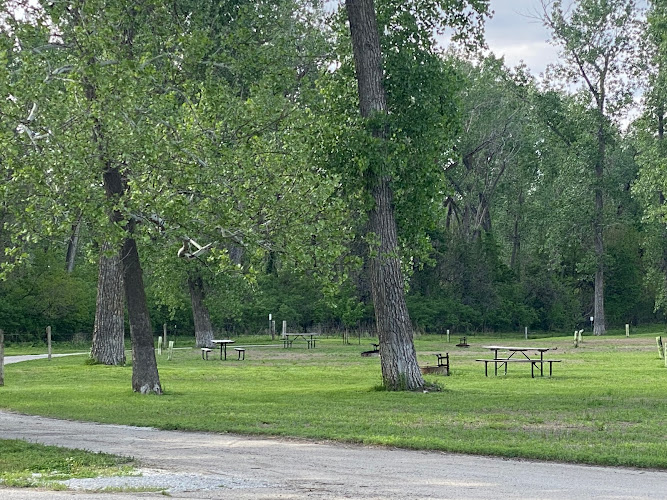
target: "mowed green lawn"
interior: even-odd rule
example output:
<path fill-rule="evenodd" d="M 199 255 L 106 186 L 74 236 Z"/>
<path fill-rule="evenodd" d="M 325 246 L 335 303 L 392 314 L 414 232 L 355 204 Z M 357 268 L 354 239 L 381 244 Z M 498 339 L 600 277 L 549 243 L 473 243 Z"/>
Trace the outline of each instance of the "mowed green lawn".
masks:
<path fill-rule="evenodd" d="M 316 349 L 306 349 L 304 343 L 295 343 L 293 349 L 248 347 L 245 361 L 237 361 L 232 349 L 227 361 L 221 362 L 214 351 L 209 361 L 202 361 L 199 349 L 176 350 L 171 362 L 164 353 L 157 358 L 165 396 L 144 396 L 130 392 L 131 368 L 83 364 L 86 356 L 58 358 L 6 365 L 5 386 L 0 388 L 0 407 L 30 414 L 159 428 L 287 436 L 446 451 L 596 464 L 667 468 L 667 369 L 658 355 L 654 333 L 630 336 L 584 337 L 584 343 L 575 349 L 569 336 L 526 341 L 519 337 L 468 337 L 471 348 L 454 347 L 458 337 L 448 345 L 443 336 L 422 336 L 415 341 L 420 364 L 436 364 L 435 353 L 450 352 L 452 376 L 426 376 L 427 381 L 441 385 L 442 391 L 423 393 L 388 392 L 380 390 L 380 359 L 360 357 L 360 352 L 370 348 L 371 339 L 359 345 L 344 345 L 339 338 L 321 339 Z M 491 344 L 555 347 L 545 357 L 564 360 L 554 365 L 554 378 L 531 378 L 529 363 L 512 363 L 507 376 L 484 376 L 484 364 L 473 360 L 492 356 L 483 346 Z M 257 338 L 241 339 L 235 345 L 258 342 Z"/>

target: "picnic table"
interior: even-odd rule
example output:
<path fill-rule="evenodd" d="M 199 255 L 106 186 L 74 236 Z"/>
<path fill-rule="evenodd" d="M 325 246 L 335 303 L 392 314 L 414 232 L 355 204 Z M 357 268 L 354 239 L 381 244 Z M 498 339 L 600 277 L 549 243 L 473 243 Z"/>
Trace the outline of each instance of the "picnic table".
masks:
<path fill-rule="evenodd" d="M 215 344 L 219 344 L 220 346 L 220 359 L 223 360 L 223 352 L 224 354 L 224 360 L 226 360 L 227 355 L 226 348 L 228 344 L 232 344 L 236 341 L 228 339 L 215 339 L 211 341 L 211 342 Z"/>
<path fill-rule="evenodd" d="M 544 359 L 544 353 L 548 352 L 552 348 L 544 347 L 526 347 L 494 346 L 482 346 L 494 352 L 493 358 L 489 359 L 476 359 L 476 361 L 485 362 L 485 376 L 488 376 L 488 364 L 493 363 L 496 377 L 498 373 L 498 367 L 504 367 L 505 375 L 507 374 L 508 364 L 514 362 L 530 363 L 531 367 L 531 377 L 534 377 L 534 372 L 535 368 L 539 368 L 540 376 L 543 376 L 543 367 L 545 363 L 549 363 L 549 377 L 552 377 L 552 364 L 562 360 L 550 359 Z M 539 358 L 536 357 L 539 352 Z"/>
<path fill-rule="evenodd" d="M 315 348 L 316 344 L 316 337 L 322 334 L 316 333 L 285 333 L 283 340 L 284 344 L 284 348 L 288 348 L 292 347 L 293 342 L 299 338 L 301 338 L 307 342 L 307 349 Z"/>

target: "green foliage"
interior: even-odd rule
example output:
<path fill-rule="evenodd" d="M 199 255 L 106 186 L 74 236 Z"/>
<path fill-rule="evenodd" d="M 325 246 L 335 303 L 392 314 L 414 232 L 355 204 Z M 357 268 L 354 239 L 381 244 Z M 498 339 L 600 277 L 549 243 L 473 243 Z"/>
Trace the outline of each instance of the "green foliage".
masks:
<path fill-rule="evenodd" d="M 45 327 L 51 326 L 53 340 L 70 339 L 72 334 L 81 332 L 92 333 L 95 305 L 95 275 L 93 270 L 85 266 L 81 266 L 72 274 L 65 273 L 61 247 L 54 250 L 36 250 L 32 255 L 32 261 L 29 266 L 14 271 L 6 281 L 0 281 L 0 325 L 13 341 L 28 341 L 45 338 Z"/>

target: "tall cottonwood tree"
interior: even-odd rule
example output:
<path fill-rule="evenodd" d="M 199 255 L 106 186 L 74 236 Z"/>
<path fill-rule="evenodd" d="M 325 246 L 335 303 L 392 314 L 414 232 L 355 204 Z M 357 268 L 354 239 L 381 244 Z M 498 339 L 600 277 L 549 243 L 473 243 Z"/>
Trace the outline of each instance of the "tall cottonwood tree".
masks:
<path fill-rule="evenodd" d="M 368 209 L 367 240 L 369 247 L 369 275 L 380 347 L 383 383 L 389 390 L 418 389 L 425 385 L 417 363 L 412 336 L 412 327 L 404 296 L 405 279 L 403 274 L 396 213 L 395 180 L 401 175 L 396 167 L 414 162 L 412 174 L 401 172 L 413 182 L 402 190 L 405 205 L 412 205 L 412 220 L 426 213 L 425 186 L 429 184 L 433 187 L 442 184 L 433 167 L 446 157 L 447 125 L 455 111 L 447 91 L 436 97 L 435 88 L 440 90 L 445 77 L 441 60 L 434 58 L 433 31 L 444 25 L 453 24 L 462 32 L 479 32 L 483 15 L 486 11 L 486 2 L 448 2 L 426 1 L 404 2 L 382 2 L 377 11 L 373 0 L 345 0 L 358 92 L 359 111 L 371 137 L 364 143 L 367 151 L 361 152 L 363 189 L 371 201 Z M 424 105 L 428 98 L 436 98 L 438 105 L 427 109 Z M 406 226 L 406 234 L 418 235 L 419 228 Z M 400 123 L 392 123 L 390 111 L 396 115 Z M 470 7 L 469 16 L 460 16 L 460 12 Z M 409 76 L 410 67 L 416 72 Z M 407 202 L 413 194 L 413 203 Z"/>
<path fill-rule="evenodd" d="M 383 159 L 378 157 L 377 164 L 370 167 L 367 180 L 374 203 L 369 215 L 369 231 L 378 241 L 371 244 L 370 277 L 373 302 L 375 308 L 377 329 L 379 334 L 383 381 L 388 388 L 413 390 L 423 387 L 424 383 L 417 361 L 412 335 L 412 327 L 404 297 L 404 282 L 398 251 L 397 226 L 393 209 L 393 193 L 388 172 L 382 167 Z M 375 10 L 372 0 L 346 0 L 346 8 L 348 13 L 358 85 L 360 113 L 363 118 L 377 120 L 372 130 L 373 137 L 382 141 L 387 139 L 387 131 L 383 124 L 383 115 L 387 115 L 387 103 L 383 81 L 382 56 Z"/>
<path fill-rule="evenodd" d="M 594 194 L 594 210 L 591 222 L 596 263 L 594 295 L 594 335 L 605 334 L 604 289 L 605 256 L 604 235 L 605 230 L 604 209 L 605 188 L 604 177 L 608 161 L 608 149 L 610 122 L 631 102 L 632 90 L 638 57 L 641 28 L 636 0 L 578 0 L 570 7 L 564 8 L 561 0 L 551 2 L 543 2 L 544 12 L 542 19 L 545 25 L 551 30 L 553 42 L 562 49 L 563 63 L 556 68 L 556 74 L 569 83 L 582 83 L 584 91 L 588 94 L 594 115 L 595 127 L 591 132 L 595 136 L 596 148 L 590 155 L 589 163 L 595 174 L 592 190 Z"/>
<path fill-rule="evenodd" d="M 155 196 L 136 190 L 130 193 L 133 177 L 149 170 L 154 156 L 146 145 L 154 141 L 148 138 L 150 128 L 141 129 L 149 93 L 140 93 L 153 86 L 152 67 L 140 66 L 137 61 L 147 53 L 154 53 L 156 28 L 150 21 L 162 13 L 158 5 L 143 4 L 140 9 L 121 1 L 117 2 L 76 2 L 67 4 L 47 3 L 35 8 L 34 16 L 26 22 L 17 21 L 12 29 L 20 47 L 15 56 L 25 71 L 21 85 L 15 87 L 17 102 L 34 101 L 34 130 L 28 137 L 39 154 L 39 162 L 29 159 L 18 166 L 14 182 L 30 175 L 36 195 L 25 200 L 47 227 L 46 234 L 63 227 L 72 228 L 73 220 L 65 216 L 84 213 L 102 241 L 109 240 L 113 246 L 110 253 L 122 251 L 120 259 L 128 302 L 133 349 L 133 367 L 132 388 L 139 393 L 162 393 L 154 353 L 152 333 L 144 293 L 134 231 L 137 216 L 146 210 L 145 200 Z M 64 207 L 47 218 L 49 206 Z M 38 37 L 23 36 L 37 31 Z M 160 101 L 151 95 L 152 104 Z"/>

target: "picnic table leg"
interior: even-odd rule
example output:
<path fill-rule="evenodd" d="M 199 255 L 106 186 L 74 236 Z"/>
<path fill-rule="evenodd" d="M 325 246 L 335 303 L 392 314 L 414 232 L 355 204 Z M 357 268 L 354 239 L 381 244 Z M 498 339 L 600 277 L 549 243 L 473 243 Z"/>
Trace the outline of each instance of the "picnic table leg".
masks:
<path fill-rule="evenodd" d="M 488 377 L 488 361 L 485 361 L 485 376 Z"/>
<path fill-rule="evenodd" d="M 541 363 L 540 364 L 540 376 L 543 377 L 543 351 L 540 351 L 540 359 Z"/>

